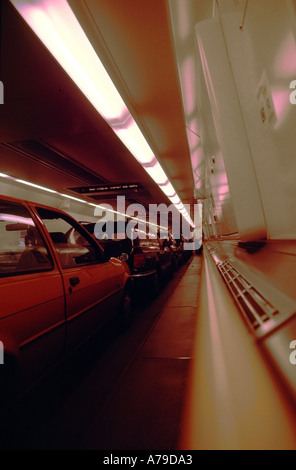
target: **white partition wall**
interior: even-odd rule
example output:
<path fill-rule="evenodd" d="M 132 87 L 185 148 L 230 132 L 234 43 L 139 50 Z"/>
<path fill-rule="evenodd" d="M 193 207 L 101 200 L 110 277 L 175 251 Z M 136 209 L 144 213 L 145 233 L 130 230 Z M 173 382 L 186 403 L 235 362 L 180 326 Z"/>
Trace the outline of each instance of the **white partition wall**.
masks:
<path fill-rule="evenodd" d="M 221 171 L 217 183 L 217 193 L 221 192 L 224 186 L 229 188 L 236 223 L 241 240 L 248 241 L 266 237 L 265 219 L 252 158 L 235 82 L 234 81 L 225 46 L 223 34 L 220 23 L 217 19 L 212 18 L 196 24 L 196 33 L 197 52 L 200 58 L 214 124 L 213 140 L 217 139 L 219 148 L 217 154 L 206 156 L 207 166 L 211 168 L 211 172 L 215 173 L 217 166 L 225 166 L 227 179 L 221 180 L 226 175 Z M 202 102 L 206 98 L 203 94 L 198 99 Z M 228 213 L 226 208 L 225 219 Z"/>
<path fill-rule="evenodd" d="M 251 0 L 247 1 L 219 0 L 217 14 L 220 20 L 238 99 L 247 132 L 247 137 L 260 193 L 269 239 L 296 239 L 296 141 L 295 136 L 296 114 L 296 106 L 291 99 L 295 93 L 293 82 L 296 78 L 296 0 Z M 249 201 L 251 190 L 251 186 L 249 191 L 243 192 Z M 217 50 L 218 45 L 213 45 L 216 49 L 215 57 L 219 57 Z M 239 154 L 239 162 L 243 164 L 242 154 Z M 234 140 L 234 128 L 230 131 Z M 252 221 L 252 215 L 248 214 L 248 220 Z M 214 67 L 219 68 L 218 63 Z"/>

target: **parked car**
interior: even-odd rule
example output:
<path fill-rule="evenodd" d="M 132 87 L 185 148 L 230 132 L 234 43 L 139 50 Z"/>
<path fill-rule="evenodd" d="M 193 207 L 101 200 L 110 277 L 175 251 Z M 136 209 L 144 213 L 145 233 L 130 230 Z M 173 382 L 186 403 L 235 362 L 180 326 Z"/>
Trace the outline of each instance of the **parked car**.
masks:
<path fill-rule="evenodd" d="M 147 233 L 143 238 L 137 234 L 137 229 L 134 230 L 129 228 L 129 221 L 121 222 L 112 222 L 112 234 L 109 233 L 110 236 L 102 237 L 102 234 L 107 234 L 106 221 L 101 224 L 82 222 L 87 230 L 99 241 L 105 251 L 107 257 L 113 256 L 125 261 L 128 264 L 135 287 L 147 287 L 153 296 L 157 296 L 164 281 L 173 275 L 173 256 L 169 247 L 163 247 L 160 240 L 156 234 L 154 235 Z"/>
<path fill-rule="evenodd" d="M 160 243 L 163 248 L 168 247 L 170 250 L 172 254 L 173 265 L 174 271 L 176 271 L 180 268 L 184 261 L 183 252 L 183 248 L 182 244 L 177 242 L 171 234 L 169 233 L 168 235 L 162 238 L 160 238 Z"/>
<path fill-rule="evenodd" d="M 128 266 L 117 258 L 106 259 L 103 249 L 78 222 L 65 212 L 39 204 L 6 197 L 0 195 L 0 289 L 1 303 L 0 310 L 0 340 L 4 350 L 4 363 L 0 363 L 0 393 L 2 398 L 6 398 L 13 393 L 17 395 L 25 390 L 69 353 L 82 344 L 112 318 L 118 317 L 122 326 L 127 327 L 132 319 L 131 299 L 132 293 L 132 282 Z"/>
<path fill-rule="evenodd" d="M 181 234 L 180 238 L 176 238 L 175 241 L 181 252 L 182 252 L 183 262 L 186 262 L 192 257 L 193 253 L 193 240 L 191 240 L 191 241 L 187 239 Z"/>

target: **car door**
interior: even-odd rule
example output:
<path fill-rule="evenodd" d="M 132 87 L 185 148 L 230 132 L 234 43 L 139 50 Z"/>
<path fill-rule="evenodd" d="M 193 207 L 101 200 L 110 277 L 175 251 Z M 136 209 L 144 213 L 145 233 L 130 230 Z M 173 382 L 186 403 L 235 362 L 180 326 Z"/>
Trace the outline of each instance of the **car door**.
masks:
<path fill-rule="evenodd" d="M 105 261 L 102 251 L 97 243 L 85 229 L 76 221 L 65 213 L 40 207 L 37 210 L 47 230 L 58 256 L 65 289 L 67 324 L 67 348 L 71 350 L 83 342 L 115 314 L 120 302 L 122 293 L 120 269 L 116 260 Z"/>
<path fill-rule="evenodd" d="M 29 208 L 23 203 L 1 198 L 0 199 L 0 338 L 4 345 L 5 359 L 3 367 L 8 365 L 8 361 L 12 359 L 17 362 L 20 372 L 21 388 L 25 388 L 63 356 L 65 336 L 65 309 L 63 284 L 61 274 L 55 261 L 51 254 L 42 232 Z"/>

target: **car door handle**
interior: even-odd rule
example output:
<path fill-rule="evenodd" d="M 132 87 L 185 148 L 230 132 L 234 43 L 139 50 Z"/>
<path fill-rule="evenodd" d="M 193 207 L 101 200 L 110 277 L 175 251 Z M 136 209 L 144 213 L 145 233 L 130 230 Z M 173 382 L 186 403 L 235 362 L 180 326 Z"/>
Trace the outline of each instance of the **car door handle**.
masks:
<path fill-rule="evenodd" d="M 79 277 L 73 277 L 69 279 L 70 284 L 73 288 L 76 285 L 80 283 L 80 281 Z"/>

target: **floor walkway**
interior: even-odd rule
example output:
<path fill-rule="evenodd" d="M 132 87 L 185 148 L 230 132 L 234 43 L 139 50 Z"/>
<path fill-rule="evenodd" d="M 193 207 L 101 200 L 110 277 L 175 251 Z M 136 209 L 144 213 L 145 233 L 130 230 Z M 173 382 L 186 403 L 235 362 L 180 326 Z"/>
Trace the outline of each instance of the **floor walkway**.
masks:
<path fill-rule="evenodd" d="M 190 368 L 198 309 L 199 286 L 202 258 L 198 256 L 194 256 L 172 295 L 164 307 L 162 313 L 140 348 L 136 356 L 123 375 L 119 383 L 100 416 L 98 416 L 81 445 L 81 450 L 132 450 L 177 450 L 179 441 L 183 409 L 186 392 L 187 380 Z"/>

